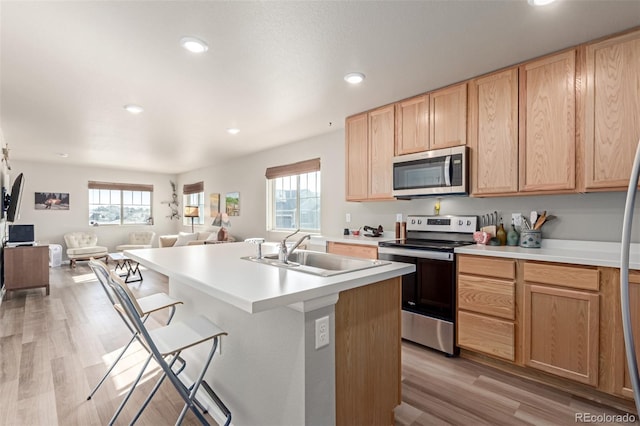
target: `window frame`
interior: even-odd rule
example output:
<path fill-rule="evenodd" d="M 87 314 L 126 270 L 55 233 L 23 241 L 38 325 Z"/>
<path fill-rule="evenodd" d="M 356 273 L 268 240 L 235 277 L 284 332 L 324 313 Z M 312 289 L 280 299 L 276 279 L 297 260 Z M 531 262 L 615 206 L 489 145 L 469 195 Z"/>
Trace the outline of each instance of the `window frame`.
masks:
<path fill-rule="evenodd" d="M 128 226 L 153 225 L 153 185 L 121 183 L 116 183 L 88 181 L 88 224 L 91 226 Z M 118 223 L 102 223 L 91 219 L 92 213 L 92 206 L 102 206 L 100 205 L 117 206 L 119 213 Z M 125 207 L 137 205 L 144 207 L 148 206 L 149 212 L 147 219 L 141 222 L 137 222 L 125 223 Z M 137 204 L 129 203 L 125 204 L 125 191 L 134 193 L 139 191 L 141 201 L 146 197 L 141 193 L 148 193 L 149 200 L 149 204 L 144 203 Z M 114 202 L 114 193 L 109 195 L 109 203 L 91 203 L 97 197 L 100 202 L 101 194 L 92 195 L 92 191 L 104 191 L 118 191 L 118 203 Z"/>
<path fill-rule="evenodd" d="M 266 182 L 267 205 L 266 228 L 267 232 L 289 232 L 298 229 L 303 232 L 314 233 L 321 233 L 322 225 L 322 201 L 321 178 L 321 170 L 315 170 L 303 171 L 299 173 L 279 175 L 271 178 L 267 177 Z M 296 200 L 294 221 L 299 227 L 293 228 L 277 227 L 276 200 L 276 183 L 277 179 L 288 178 L 292 178 L 296 177 Z M 318 223 L 318 228 L 303 228 L 299 226 L 302 222 L 300 205 L 301 203 L 300 183 L 302 175 L 307 175 L 315 172 L 316 176 L 317 201 L 318 205 L 317 211 Z"/>

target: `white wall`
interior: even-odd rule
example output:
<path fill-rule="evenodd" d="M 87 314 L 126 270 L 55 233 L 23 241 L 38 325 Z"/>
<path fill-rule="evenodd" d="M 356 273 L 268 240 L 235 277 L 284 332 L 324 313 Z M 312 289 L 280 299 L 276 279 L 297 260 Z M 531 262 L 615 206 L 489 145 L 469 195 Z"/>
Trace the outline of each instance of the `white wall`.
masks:
<path fill-rule="evenodd" d="M 223 200 L 225 192 L 240 191 L 240 216 L 231 218 L 232 224 L 231 233 L 241 238 L 254 237 L 265 237 L 273 241 L 281 236 L 266 233 L 266 189 L 264 173 L 267 167 L 320 157 L 322 181 L 322 233 L 326 235 L 340 235 L 345 225 L 345 213 L 351 213 L 351 227 L 383 225 L 385 230 L 393 231 L 396 213 L 411 214 L 433 214 L 435 198 L 404 201 L 376 202 L 345 202 L 345 166 L 344 129 L 338 131 L 243 157 L 236 160 L 183 174 L 178 177 L 180 184 L 204 181 L 206 199 L 211 192 L 219 192 Z M 512 211 L 527 214 L 532 210 L 543 211 L 556 215 L 558 219 L 543 226 L 543 237 L 548 238 L 605 241 L 620 241 L 625 192 L 492 198 L 444 197 L 441 203 L 441 214 L 464 214 L 479 215 L 497 210 L 504 218 L 505 225 L 509 225 Z M 636 225 L 633 240 L 640 243 L 640 230 Z M 640 213 L 636 209 L 636 217 L 640 217 Z"/>
<path fill-rule="evenodd" d="M 66 250 L 63 237 L 65 233 L 75 231 L 91 231 L 97 234 L 99 245 L 108 247 L 110 251 L 114 251 L 115 246 L 126 243 L 130 232 L 142 230 L 152 230 L 157 233 L 153 246 L 158 247 L 158 235 L 171 234 L 177 232 L 177 221 L 168 219 L 170 211 L 168 206 L 162 202 L 171 200 L 171 189 L 170 180 L 176 181 L 176 175 L 146 173 L 91 167 L 64 166 L 42 163 L 19 161 L 12 161 L 11 176 L 13 180 L 20 172 L 24 173 L 25 182 L 20 211 L 16 224 L 35 224 L 35 238 L 40 242 L 63 245 L 63 254 Z M 89 226 L 88 201 L 88 184 L 89 180 L 108 182 L 152 184 L 154 188 L 152 212 L 154 220 L 154 225 L 101 226 L 95 227 Z M 34 192 L 64 192 L 70 194 L 70 207 L 69 211 L 51 210 L 34 210 Z"/>

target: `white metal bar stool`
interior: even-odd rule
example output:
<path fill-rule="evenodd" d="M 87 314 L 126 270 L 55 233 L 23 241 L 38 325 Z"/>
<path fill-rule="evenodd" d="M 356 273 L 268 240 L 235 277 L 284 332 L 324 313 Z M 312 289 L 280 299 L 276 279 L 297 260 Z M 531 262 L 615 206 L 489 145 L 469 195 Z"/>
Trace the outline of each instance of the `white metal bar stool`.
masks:
<path fill-rule="evenodd" d="M 110 272 L 107 266 L 102 262 L 91 258 L 89 265 L 95 274 L 116 311 L 132 334 L 132 337 L 119 354 L 101 379 L 89 394 L 86 400 L 90 400 L 113 370 L 117 364 L 134 341 L 138 339 L 145 349 L 144 343 L 139 337 L 137 330 L 130 322 L 119 303 L 109 284 L 109 276 Z M 182 302 L 169 296 L 165 293 L 157 293 L 152 295 L 136 299 L 141 309 L 141 321 L 146 322 L 151 313 L 159 311 L 167 308 L 171 309 L 166 324 L 170 323 L 176 311 L 176 306 Z M 137 377 L 134 381 L 130 389 L 111 419 L 110 424 L 113 424 L 129 399 L 152 357 L 150 354 L 142 369 Z"/>
<path fill-rule="evenodd" d="M 205 411 L 201 412 L 202 406 L 195 398 L 200 385 L 204 383 L 203 387 L 226 417 L 225 426 L 231 422 L 231 413 L 221 400 L 203 379 L 218 346 L 220 337 L 228 334 L 203 315 L 199 315 L 152 330 L 147 330 L 141 318 L 141 308 L 131 291 L 121 279 L 114 273 L 109 274 L 109 283 L 125 312 L 154 359 L 164 372 L 132 421 L 132 425 L 137 420 L 150 401 L 163 381 L 167 376 L 185 403 L 175 425 L 180 424 L 189 409 L 193 412 L 201 423 L 205 425 L 209 424 L 204 416 Z M 208 341 L 212 347 L 194 383 L 190 386 L 186 386 L 172 369 L 174 364 L 179 358 L 182 351 L 186 349 Z M 167 357 L 171 357 L 168 363 Z"/>

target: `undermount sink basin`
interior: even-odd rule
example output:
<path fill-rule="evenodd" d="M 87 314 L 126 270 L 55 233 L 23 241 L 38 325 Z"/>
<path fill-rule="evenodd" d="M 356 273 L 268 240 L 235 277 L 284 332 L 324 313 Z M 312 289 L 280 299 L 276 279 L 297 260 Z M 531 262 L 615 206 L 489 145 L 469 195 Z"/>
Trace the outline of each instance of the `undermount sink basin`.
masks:
<path fill-rule="evenodd" d="M 391 262 L 372 259 L 362 259 L 343 256 L 327 253 L 304 250 L 297 250 L 289 256 L 288 263 L 278 261 L 278 254 L 272 254 L 266 255 L 261 259 L 254 257 L 243 257 L 242 259 L 277 267 L 286 268 L 306 273 L 322 276 L 331 276 L 339 274 L 357 271 L 374 267 L 390 264 Z"/>

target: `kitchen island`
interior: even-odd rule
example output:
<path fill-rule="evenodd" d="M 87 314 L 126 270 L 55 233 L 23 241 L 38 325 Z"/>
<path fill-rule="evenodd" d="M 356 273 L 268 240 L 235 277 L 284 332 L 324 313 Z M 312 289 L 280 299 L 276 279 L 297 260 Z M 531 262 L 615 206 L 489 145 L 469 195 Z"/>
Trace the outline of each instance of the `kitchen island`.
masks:
<path fill-rule="evenodd" d="M 400 403 L 400 311 L 401 275 L 414 272 L 414 265 L 395 263 L 328 277 L 323 277 L 245 260 L 241 257 L 256 255 L 256 247 L 246 243 L 224 244 L 136 250 L 124 252 L 143 266 L 169 276 L 169 294 L 184 301 L 186 307 L 178 310 L 176 319 L 195 313 L 203 313 L 230 334 L 223 340 L 221 353 L 216 356 L 205 377 L 232 412 L 234 425 L 268 425 L 393 424 L 393 407 Z M 316 350 L 316 319 L 329 317 L 329 344 Z M 202 363 L 206 349 L 195 348 L 185 354 L 188 363 L 187 376 L 193 377 L 193 364 Z M 203 394 L 200 399 L 213 409 L 214 405 Z M 212 410 L 215 420 L 222 419 Z"/>

